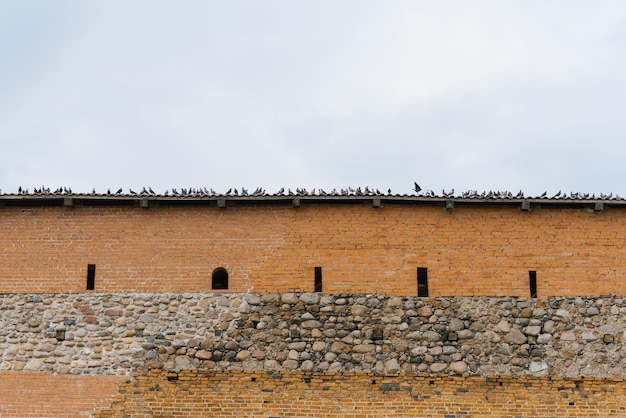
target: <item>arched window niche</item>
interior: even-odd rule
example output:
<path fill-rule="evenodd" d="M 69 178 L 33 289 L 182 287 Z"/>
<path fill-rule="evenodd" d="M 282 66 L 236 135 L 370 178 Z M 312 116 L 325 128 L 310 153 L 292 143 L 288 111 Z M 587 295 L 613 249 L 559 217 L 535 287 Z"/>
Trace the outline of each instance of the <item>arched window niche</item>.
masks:
<path fill-rule="evenodd" d="M 228 289 L 228 273 L 226 269 L 222 267 L 218 267 L 213 271 L 212 276 L 212 290 L 223 290 Z"/>

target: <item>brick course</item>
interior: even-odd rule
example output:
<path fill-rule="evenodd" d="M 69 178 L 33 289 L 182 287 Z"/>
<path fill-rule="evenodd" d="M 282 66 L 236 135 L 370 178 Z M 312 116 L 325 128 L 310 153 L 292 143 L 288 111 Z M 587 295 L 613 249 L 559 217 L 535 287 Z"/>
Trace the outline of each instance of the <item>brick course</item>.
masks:
<path fill-rule="evenodd" d="M 212 373 L 208 372 L 184 372 L 177 374 L 157 371 L 137 376 L 123 384 L 120 393 L 111 407 L 98 413 L 95 417 L 152 417 L 182 415 L 189 416 L 238 417 L 400 417 L 445 417 L 450 418 L 491 417 L 555 417 L 626 416 L 626 383 L 621 379 L 578 379 L 445 377 L 437 378 L 414 376 L 376 376 L 364 373 L 336 373 L 310 374 L 295 372 L 276 374 L 253 372 Z"/>
<path fill-rule="evenodd" d="M 559 296 L 626 294 L 626 218 L 620 208 L 599 212 L 581 208 L 536 208 L 528 212 L 512 206 L 457 206 L 452 212 L 435 205 L 388 204 L 381 209 L 361 204 L 319 204 L 311 203 L 297 208 L 268 204 L 230 206 L 225 209 L 203 206 L 156 206 L 146 209 L 125 206 L 9 207 L 0 208 L 0 293 L 86 292 L 87 264 L 96 264 L 96 292 L 205 292 L 211 290 L 211 272 L 221 265 L 229 271 L 230 292 L 274 292 L 313 291 L 315 266 L 322 267 L 324 293 L 379 293 L 393 295 L 417 295 L 416 271 L 418 267 L 427 267 L 430 296 L 529 296 L 529 270 L 537 271 L 538 297 Z"/>
<path fill-rule="evenodd" d="M 96 409 L 110 406 L 118 391 L 119 385 L 125 378 L 121 376 L 55 376 L 49 373 L 33 372 L 0 371 L 0 417 L 88 417 Z"/>

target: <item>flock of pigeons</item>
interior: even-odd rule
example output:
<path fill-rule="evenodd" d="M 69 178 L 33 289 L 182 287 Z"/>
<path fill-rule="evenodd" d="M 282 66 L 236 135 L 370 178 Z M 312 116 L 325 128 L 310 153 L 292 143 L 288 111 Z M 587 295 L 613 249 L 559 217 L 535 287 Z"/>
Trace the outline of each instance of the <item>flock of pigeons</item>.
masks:
<path fill-rule="evenodd" d="M 269 196 L 264 188 L 258 187 L 252 191 L 243 187 L 239 188 L 231 188 L 224 193 L 219 193 L 211 188 L 202 187 L 198 188 L 192 188 L 170 189 L 161 194 L 157 194 L 151 187 L 144 187 L 139 191 L 129 189 L 127 194 L 121 187 L 115 191 L 108 190 L 104 193 L 97 193 L 94 188 L 90 194 L 96 196 L 180 196 L 189 197 L 218 196 Z M 364 187 L 334 189 L 327 191 L 320 188 L 309 190 L 302 188 L 289 189 L 281 188 L 272 196 L 392 196 L 391 188 L 385 193 L 376 188 Z M 422 191 L 421 187 L 415 181 L 412 195 L 420 197 L 447 198 L 505 199 L 518 199 L 525 198 L 524 193 L 520 190 L 516 195 L 509 191 L 484 191 L 480 193 L 476 190 L 467 190 L 456 196 L 454 188 L 448 191 L 444 190 L 439 195 L 432 190 Z M 600 193 L 598 197 L 594 194 L 574 192 L 564 193 L 560 190 L 555 194 L 549 197 L 547 191 L 535 198 L 558 199 L 623 199 L 617 195 Z M 17 195 L 73 195 L 72 189 L 67 187 L 59 187 L 54 190 L 43 186 L 33 188 L 32 192 L 19 186 Z M 90 195 L 87 193 L 79 193 L 79 195 Z"/>

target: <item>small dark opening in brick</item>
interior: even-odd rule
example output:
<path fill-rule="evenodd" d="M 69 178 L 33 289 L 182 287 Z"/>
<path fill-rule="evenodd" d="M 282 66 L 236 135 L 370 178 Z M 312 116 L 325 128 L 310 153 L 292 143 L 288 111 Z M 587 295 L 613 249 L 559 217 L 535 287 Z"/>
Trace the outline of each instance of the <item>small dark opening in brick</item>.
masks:
<path fill-rule="evenodd" d="M 372 383 L 373 385 L 376 384 L 376 380 L 372 380 Z"/>
<path fill-rule="evenodd" d="M 322 267 L 315 267 L 314 270 L 314 291 L 317 292 L 322 292 Z"/>
<path fill-rule="evenodd" d="M 94 264 L 88 264 L 87 274 L 87 278 L 86 289 L 89 290 L 94 290 L 95 288 L 95 281 L 96 265 Z"/>
<path fill-rule="evenodd" d="M 537 298 L 537 284 L 536 271 L 529 271 L 529 277 L 530 297 L 533 298 Z"/>
<path fill-rule="evenodd" d="M 418 293 L 418 297 L 428 297 L 428 285 L 427 268 L 417 268 L 417 279 Z"/>
<path fill-rule="evenodd" d="M 177 381 L 178 379 L 178 375 L 169 375 L 168 377 L 167 375 L 167 380 L 170 381 Z"/>
<path fill-rule="evenodd" d="M 214 270 L 212 274 L 212 289 L 217 289 L 219 290 L 228 289 L 228 273 L 225 268 L 219 267 Z"/>
<path fill-rule="evenodd" d="M 251 380 L 252 382 L 256 382 L 256 377 L 252 377 Z"/>
<path fill-rule="evenodd" d="M 429 382 L 430 385 L 434 385 L 435 381 L 431 380 Z"/>
<path fill-rule="evenodd" d="M 503 386 L 503 382 L 499 382 L 499 386 Z"/>

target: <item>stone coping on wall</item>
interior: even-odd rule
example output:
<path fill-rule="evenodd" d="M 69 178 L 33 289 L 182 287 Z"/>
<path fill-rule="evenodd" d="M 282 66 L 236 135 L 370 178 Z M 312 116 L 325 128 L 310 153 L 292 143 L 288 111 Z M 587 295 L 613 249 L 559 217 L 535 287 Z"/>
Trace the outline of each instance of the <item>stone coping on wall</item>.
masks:
<path fill-rule="evenodd" d="M 439 205 L 450 211 L 457 205 L 498 205 L 517 206 L 523 211 L 544 207 L 586 208 L 596 212 L 600 212 L 610 207 L 619 208 L 626 208 L 626 199 L 618 196 L 601 194 L 595 195 L 579 193 L 562 194 L 551 196 L 526 196 L 522 193 L 515 194 L 504 192 L 448 194 L 422 193 L 417 194 L 365 193 L 350 192 L 346 193 L 288 193 L 264 194 L 214 193 L 200 191 L 195 193 L 177 194 L 126 193 L 32 193 L 0 194 L 0 208 L 4 206 L 59 206 L 72 207 L 81 205 L 90 206 L 114 205 L 121 206 L 135 206 L 146 209 L 156 205 L 174 206 L 203 205 L 224 209 L 230 205 L 257 205 L 261 204 L 286 205 L 296 208 L 303 204 L 366 204 L 375 208 L 382 208 L 385 204 L 424 205 Z"/>
<path fill-rule="evenodd" d="M 626 299 L 618 297 L 555 297 L 544 300 L 509 297 L 451 297 L 443 298 L 391 297 L 379 295 L 334 295 L 313 293 L 253 294 L 13 294 L 0 296 L 0 370 L 42 371 L 63 375 L 125 375 L 144 370 L 258 371 L 342 372 L 385 374 L 416 374 L 426 376 L 505 376 L 626 378 L 626 350 L 623 343 L 626 326 Z"/>

